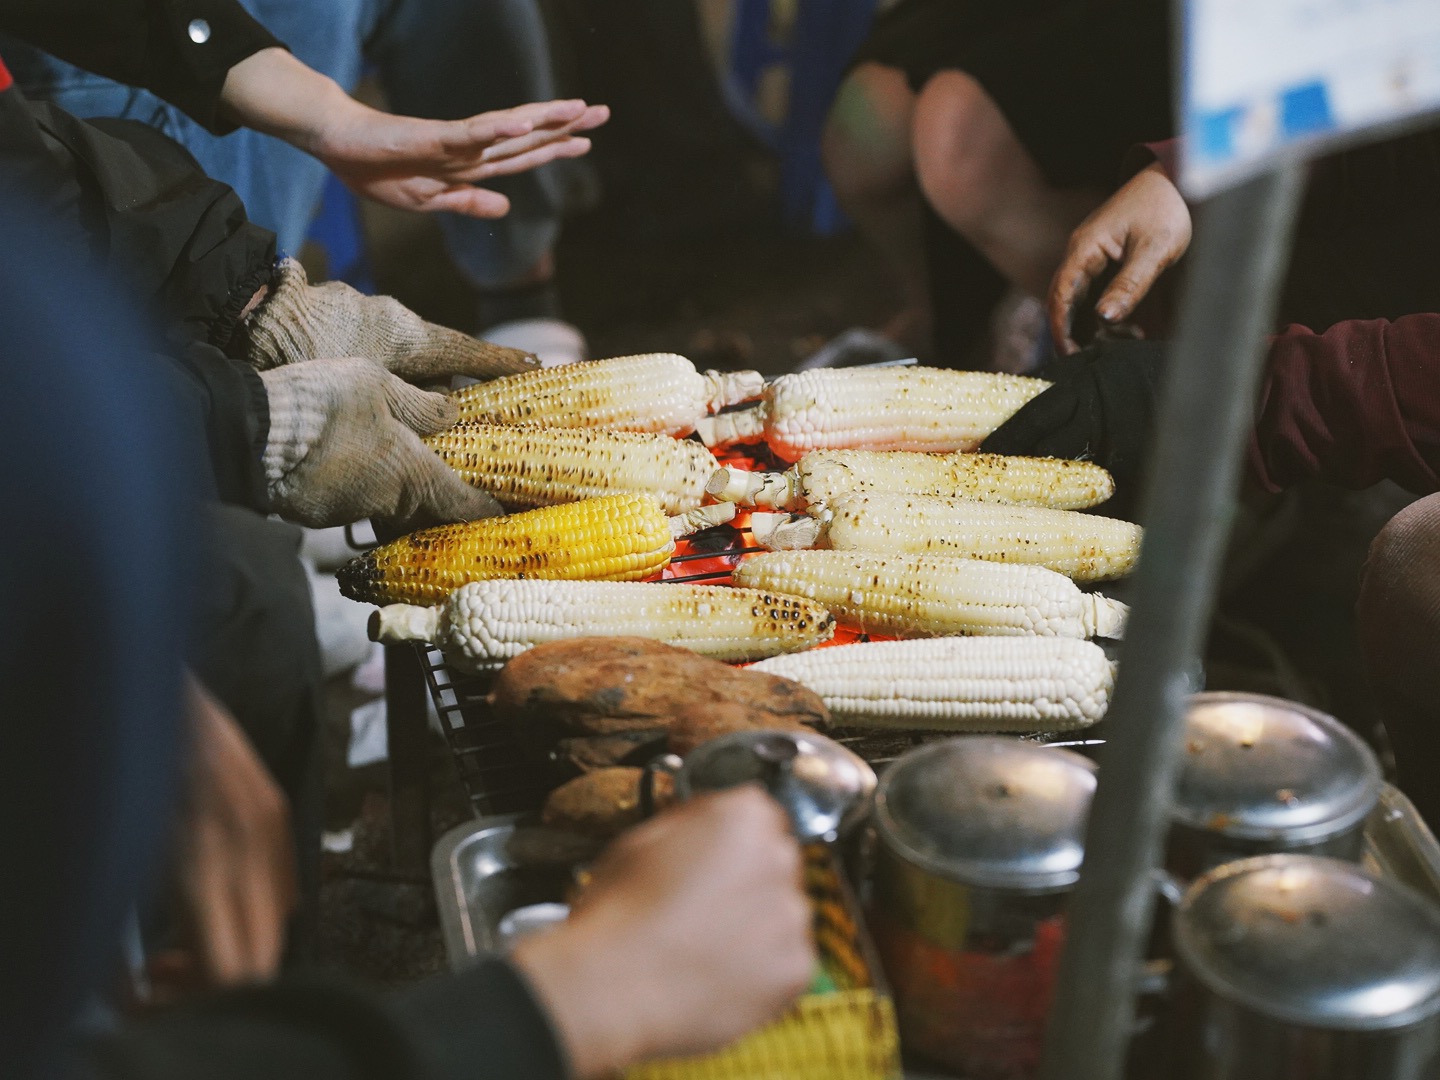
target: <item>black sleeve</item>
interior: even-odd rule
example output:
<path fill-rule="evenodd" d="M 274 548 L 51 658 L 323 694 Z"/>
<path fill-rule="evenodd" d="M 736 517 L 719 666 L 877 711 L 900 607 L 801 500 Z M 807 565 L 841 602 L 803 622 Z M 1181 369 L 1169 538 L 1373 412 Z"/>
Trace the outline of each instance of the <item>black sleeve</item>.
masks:
<path fill-rule="evenodd" d="M 221 352 L 245 302 L 270 278 L 275 252 L 273 235 L 247 222 L 241 202 L 229 188 L 204 176 L 179 146 L 143 126 L 118 122 L 104 131 L 49 105 L 32 105 L 14 88 L 0 92 L 0 170 L 31 193 L 51 225 L 49 242 L 71 248 L 76 261 L 99 262 L 134 310 L 149 312 L 163 342 L 168 368 L 187 414 L 202 426 L 202 442 L 209 446 L 216 498 L 264 511 L 267 506 L 260 460 L 270 424 L 262 380 L 251 368 Z"/>
<path fill-rule="evenodd" d="M 235 128 L 218 117 L 219 96 L 229 69 L 258 50 L 284 46 L 234 0 L 8 0 L 0 5 L 0 31 L 22 39 L 73 64 L 122 83 L 147 89 L 175 105 L 214 133 L 222 134 Z"/>
<path fill-rule="evenodd" d="M 556 1037 L 524 979 L 505 962 L 492 961 L 455 976 L 442 976 L 388 999 L 334 982 L 285 980 L 268 987 L 231 993 L 200 1006 L 178 1008 L 101 1040 L 76 1073 L 87 1080 L 371 1080 L 563 1080 L 568 1073 Z"/>

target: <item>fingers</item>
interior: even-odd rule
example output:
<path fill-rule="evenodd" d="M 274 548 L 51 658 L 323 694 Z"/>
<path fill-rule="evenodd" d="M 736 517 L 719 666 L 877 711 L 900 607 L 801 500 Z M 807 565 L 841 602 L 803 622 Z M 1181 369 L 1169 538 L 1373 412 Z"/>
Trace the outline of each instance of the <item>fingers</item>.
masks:
<path fill-rule="evenodd" d="M 1109 262 L 1109 256 L 1098 240 L 1081 229 L 1072 239 L 1066 254 L 1052 281 L 1048 305 L 1051 334 L 1058 350 L 1065 356 L 1079 351 L 1079 346 L 1073 339 L 1072 332 L 1075 306 L 1086 293 L 1094 279 L 1103 273 Z"/>
<path fill-rule="evenodd" d="M 399 449 L 399 503 L 396 514 L 379 524 L 379 528 L 397 527 L 403 532 L 430 525 L 473 520 L 504 515 L 503 507 L 489 494 L 468 485 L 454 470 L 409 432 L 402 432 Z"/>
<path fill-rule="evenodd" d="M 581 157 L 590 151 L 592 144 L 588 138 L 568 136 L 556 136 L 550 141 L 516 156 L 508 156 L 486 161 L 455 177 L 470 182 L 478 182 L 497 177 L 515 175 L 557 160 L 566 160 Z"/>
<path fill-rule="evenodd" d="M 1165 244 L 1150 240 L 1142 240 L 1128 256 L 1116 277 L 1105 291 L 1097 305 L 1097 313 L 1108 322 L 1116 322 L 1128 317 L 1173 260 L 1172 250 Z"/>
<path fill-rule="evenodd" d="M 497 192 L 463 183 L 445 188 L 438 193 L 429 197 L 413 208 L 429 212 L 450 212 L 481 219 L 497 219 L 508 215 L 511 205 L 507 197 Z"/>
<path fill-rule="evenodd" d="M 385 372 L 385 390 L 386 402 L 393 416 L 413 432 L 421 436 L 438 434 L 453 426 L 458 419 L 458 407 L 444 395 L 425 391 L 410 385 L 396 375 Z"/>
<path fill-rule="evenodd" d="M 562 126 L 577 120 L 585 115 L 588 106 L 582 99 L 571 99 L 526 104 L 510 109 L 483 113 L 448 124 L 440 142 L 446 154 L 468 153 L 488 145 L 502 138 L 519 137 L 537 128 Z"/>

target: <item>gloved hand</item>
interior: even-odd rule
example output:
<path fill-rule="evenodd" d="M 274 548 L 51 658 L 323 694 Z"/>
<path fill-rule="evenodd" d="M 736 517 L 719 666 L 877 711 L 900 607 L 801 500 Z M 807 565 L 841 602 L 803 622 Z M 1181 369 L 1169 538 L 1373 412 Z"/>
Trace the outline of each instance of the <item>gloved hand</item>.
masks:
<path fill-rule="evenodd" d="M 1031 400 L 984 441 L 979 450 L 986 452 L 1093 460 L 1114 474 L 1120 505 L 1134 504 L 1150 445 L 1167 350 L 1161 342 L 1114 340 L 1099 343 L 1077 354 L 1054 361 L 1038 374 L 1055 384 Z"/>
<path fill-rule="evenodd" d="M 282 260 L 269 293 L 242 327 L 242 358 L 262 371 L 301 361 L 354 357 L 368 358 L 410 383 L 423 384 L 442 382 L 457 374 L 484 380 L 537 368 L 539 360 L 523 351 L 489 343 L 424 320 L 392 297 L 368 297 L 339 281 L 310 286 L 303 268 L 293 259 Z"/>
<path fill-rule="evenodd" d="M 441 432 L 456 423 L 456 406 L 445 397 L 415 388 L 362 357 L 286 365 L 260 374 L 269 398 L 270 430 L 263 461 L 272 510 L 288 520 L 311 527 L 336 526 L 371 517 L 380 529 L 403 531 L 423 525 L 497 516 L 503 510 L 491 496 L 469 486 L 417 437 Z"/>

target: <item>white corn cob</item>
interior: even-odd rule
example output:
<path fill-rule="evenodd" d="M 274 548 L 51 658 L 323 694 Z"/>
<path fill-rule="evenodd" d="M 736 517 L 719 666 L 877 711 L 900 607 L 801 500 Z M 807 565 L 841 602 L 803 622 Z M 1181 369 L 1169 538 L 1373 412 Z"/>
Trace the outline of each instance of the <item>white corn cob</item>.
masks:
<path fill-rule="evenodd" d="M 861 727 L 967 732 L 1057 732 L 1089 726 L 1104 717 L 1112 693 L 1115 667 L 1094 642 L 1066 638 L 950 637 L 910 641 L 858 643 L 765 660 L 753 669 L 789 678 L 813 690 L 824 700 L 837 724 Z"/>
<path fill-rule="evenodd" d="M 772 548 L 828 547 L 835 550 L 946 555 L 1047 567 L 1080 582 L 1108 580 L 1130 573 L 1138 557 L 1143 530 L 1136 524 L 1092 514 L 924 496 L 903 496 L 866 492 L 839 497 L 819 516 L 774 520 L 778 515 L 751 514 L 751 530 L 759 543 Z"/>
<path fill-rule="evenodd" d="M 484 671 L 540 643 L 577 637 L 631 635 L 657 639 L 723 661 L 753 660 L 812 646 L 832 637 L 834 620 L 821 605 L 797 597 L 729 587 L 635 582 L 531 580 L 478 580 L 456 590 L 440 607 L 426 607 L 398 604 L 380 608 L 371 616 L 370 636 L 379 642 L 428 641 L 440 646 L 451 663 L 461 670 Z"/>
<path fill-rule="evenodd" d="M 756 371 L 698 373 L 686 357 L 668 353 L 654 353 L 585 362 L 524 372 L 465 387 L 451 395 L 460 410 L 460 419 L 496 424 L 534 424 L 656 433 L 683 436 L 695 430 L 696 423 L 709 412 L 762 395 L 764 378 Z"/>
<path fill-rule="evenodd" d="M 796 595 L 820 602 L 844 625 L 869 633 L 900 637 L 956 635 L 1056 636 L 1121 638 L 1128 611 L 1126 605 L 1098 594 L 1083 592 L 1065 576 L 1039 566 L 1011 565 L 945 556 L 801 550 L 772 552 L 750 557 L 734 571 L 733 581 L 740 586 Z"/>
<path fill-rule="evenodd" d="M 704 500 L 706 483 L 717 467 L 713 455 L 697 442 L 656 434 L 466 422 L 423 440 L 468 482 L 492 495 L 508 509 L 528 509 L 624 492 L 656 495 L 668 515 L 694 510 Z"/>
<path fill-rule="evenodd" d="M 1042 380 L 1006 374 L 908 367 L 886 368 L 819 369 L 780 376 L 766 388 L 762 403 L 752 408 L 705 419 L 696 425 L 703 441 L 713 447 L 763 439 L 780 458 L 794 461 L 810 450 L 846 448 L 943 452 L 972 450 L 1024 404 L 1051 384 Z"/>
<path fill-rule="evenodd" d="M 731 467 L 715 470 L 707 484 L 707 492 L 715 498 L 748 506 L 793 510 L 825 505 L 841 495 L 865 489 L 897 494 L 934 495 L 1019 505 L 1043 506 L 1058 509 L 1083 509 L 1097 505 L 1114 495 L 1113 477 L 1097 464 L 1072 460 L 971 453 L 931 454 L 902 451 L 833 450 L 809 452 L 785 473 L 753 473 Z"/>

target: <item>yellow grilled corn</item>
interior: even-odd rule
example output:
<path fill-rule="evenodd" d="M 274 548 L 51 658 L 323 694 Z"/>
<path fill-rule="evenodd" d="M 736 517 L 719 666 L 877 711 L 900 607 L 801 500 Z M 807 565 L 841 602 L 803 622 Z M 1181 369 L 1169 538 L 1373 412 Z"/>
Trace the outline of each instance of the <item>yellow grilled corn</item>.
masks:
<path fill-rule="evenodd" d="M 436 604 L 467 582 L 499 578 L 532 578 L 582 580 L 638 580 L 659 572 L 668 564 L 677 537 L 727 520 L 721 507 L 704 507 L 670 519 L 653 496 L 626 493 L 501 517 L 422 530 L 358 556 L 337 571 L 341 592 L 351 599 L 369 603 Z"/>

